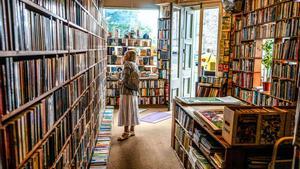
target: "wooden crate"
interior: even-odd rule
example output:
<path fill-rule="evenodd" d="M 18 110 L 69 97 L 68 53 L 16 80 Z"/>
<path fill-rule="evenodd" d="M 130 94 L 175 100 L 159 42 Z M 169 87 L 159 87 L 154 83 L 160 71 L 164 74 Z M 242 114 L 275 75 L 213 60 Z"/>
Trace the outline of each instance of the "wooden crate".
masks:
<path fill-rule="evenodd" d="M 227 142 L 231 145 L 252 145 L 269 144 L 273 144 L 275 140 L 285 135 L 285 124 L 287 112 L 282 110 L 273 108 L 253 107 L 226 107 L 224 111 L 224 124 L 222 132 L 222 136 L 226 142 Z"/>

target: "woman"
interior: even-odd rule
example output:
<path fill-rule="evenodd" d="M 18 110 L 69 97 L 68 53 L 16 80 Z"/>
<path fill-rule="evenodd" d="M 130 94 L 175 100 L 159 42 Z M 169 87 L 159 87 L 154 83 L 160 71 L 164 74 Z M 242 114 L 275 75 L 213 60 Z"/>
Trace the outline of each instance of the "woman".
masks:
<path fill-rule="evenodd" d="M 135 136 L 135 130 L 134 126 L 139 124 L 138 109 L 138 84 L 136 88 L 132 86 L 132 81 L 137 80 L 137 81 L 134 82 L 138 82 L 138 77 L 139 72 L 138 67 L 136 63 L 136 52 L 131 50 L 125 53 L 124 62 L 124 68 L 122 73 L 122 77 L 119 83 L 121 88 L 120 91 L 120 100 L 119 117 L 119 121 L 118 125 L 120 126 L 124 126 L 124 133 L 118 138 L 119 142 L 127 139 L 131 136 Z M 137 75 L 136 79 L 132 80 L 132 74 L 133 74 Z"/>

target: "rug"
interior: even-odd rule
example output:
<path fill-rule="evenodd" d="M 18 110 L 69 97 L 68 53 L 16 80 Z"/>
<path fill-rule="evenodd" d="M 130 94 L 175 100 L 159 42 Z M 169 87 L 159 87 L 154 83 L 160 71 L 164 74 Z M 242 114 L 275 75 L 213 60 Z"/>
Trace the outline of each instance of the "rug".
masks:
<path fill-rule="evenodd" d="M 151 123 L 157 123 L 168 119 L 171 118 L 171 113 L 169 112 L 153 112 L 153 113 L 143 116 L 140 120 L 144 122 Z"/>

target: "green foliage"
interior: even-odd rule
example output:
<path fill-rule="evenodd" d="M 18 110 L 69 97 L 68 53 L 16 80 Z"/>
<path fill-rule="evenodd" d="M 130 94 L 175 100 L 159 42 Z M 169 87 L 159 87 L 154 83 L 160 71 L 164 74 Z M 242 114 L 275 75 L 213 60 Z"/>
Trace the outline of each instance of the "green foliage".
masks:
<path fill-rule="evenodd" d="M 109 32 L 113 32 L 115 29 L 119 29 L 120 31 L 120 35 L 122 36 L 131 31 L 132 30 L 140 29 L 141 35 L 147 33 L 149 34 L 151 32 L 151 28 L 142 25 L 140 21 L 138 19 L 138 12 L 134 10 L 125 10 L 111 9 L 107 9 L 106 11 L 105 9 L 105 14 L 108 24 L 108 28 Z"/>
<path fill-rule="evenodd" d="M 263 44 L 262 48 L 264 52 L 264 56 L 262 60 L 262 63 L 267 70 L 267 78 L 270 79 L 270 74 L 272 65 L 273 55 L 273 48 L 274 42 L 272 40 L 268 40 Z"/>

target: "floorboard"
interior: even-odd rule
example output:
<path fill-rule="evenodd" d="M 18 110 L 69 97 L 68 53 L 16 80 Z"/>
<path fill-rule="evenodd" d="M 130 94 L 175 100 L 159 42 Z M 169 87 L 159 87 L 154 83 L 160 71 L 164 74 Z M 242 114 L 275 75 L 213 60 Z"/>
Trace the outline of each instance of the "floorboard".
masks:
<path fill-rule="evenodd" d="M 142 123 L 136 127 L 136 136 L 122 142 L 117 141 L 118 136 L 122 135 L 123 128 L 117 126 L 117 111 L 115 111 L 114 116 L 113 138 L 112 143 L 112 147 L 109 161 L 108 165 L 108 169 L 181 169 L 181 166 L 172 149 L 170 145 L 171 143 L 171 118 L 167 120 L 154 124 L 146 123 Z M 151 109 L 147 109 L 147 111 L 142 112 L 141 115 L 142 116 L 152 112 L 167 111 L 167 109 L 160 109 L 155 108 Z"/>

